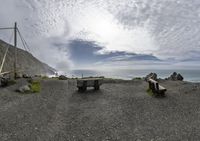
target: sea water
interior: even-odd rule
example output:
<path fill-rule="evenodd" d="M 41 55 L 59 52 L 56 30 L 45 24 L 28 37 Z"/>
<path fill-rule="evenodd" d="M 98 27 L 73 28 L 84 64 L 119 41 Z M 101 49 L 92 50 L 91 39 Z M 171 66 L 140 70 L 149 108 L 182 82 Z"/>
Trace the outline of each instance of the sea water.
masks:
<path fill-rule="evenodd" d="M 102 71 L 96 70 L 75 70 L 71 71 L 70 75 L 74 76 L 75 77 L 79 77 L 100 76 L 104 76 L 110 78 L 124 79 L 128 80 L 132 79 L 136 77 L 144 77 L 148 74 L 152 72 L 156 73 L 158 76 L 158 78 L 163 78 L 163 79 L 168 77 L 174 72 L 180 73 L 184 78 L 185 81 L 196 82 L 200 82 L 200 70 L 139 70 L 123 69 L 119 69 L 117 70 L 106 70 Z"/>

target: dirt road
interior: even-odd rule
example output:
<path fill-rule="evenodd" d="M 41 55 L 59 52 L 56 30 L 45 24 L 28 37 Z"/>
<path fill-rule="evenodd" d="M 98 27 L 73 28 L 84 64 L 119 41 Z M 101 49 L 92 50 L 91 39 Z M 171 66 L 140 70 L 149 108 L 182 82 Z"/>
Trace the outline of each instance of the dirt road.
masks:
<path fill-rule="evenodd" d="M 89 90 L 85 93 L 77 93 L 76 82 L 71 80 L 66 81 L 52 80 L 42 80 L 42 90 L 40 94 L 33 94 L 21 95 L 11 91 L 15 87 L 8 89 L 0 89 L 0 141 L 82 141 L 105 141 L 109 140 L 138 141 L 163 141 L 167 140 L 171 141 L 184 140 L 200 140 L 200 89 L 192 84 L 181 82 L 164 82 L 162 83 L 168 90 L 165 98 L 156 98 L 149 96 L 146 92 L 148 84 L 145 82 L 140 80 L 127 83 L 108 83 L 103 85 L 100 91 Z"/>

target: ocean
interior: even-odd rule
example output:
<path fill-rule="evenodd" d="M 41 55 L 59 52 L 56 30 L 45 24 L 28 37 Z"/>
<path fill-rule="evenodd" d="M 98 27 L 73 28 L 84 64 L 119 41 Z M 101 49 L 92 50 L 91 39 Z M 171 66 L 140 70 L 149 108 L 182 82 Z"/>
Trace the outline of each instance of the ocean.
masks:
<path fill-rule="evenodd" d="M 163 79 L 168 77 L 174 72 L 180 73 L 184 78 L 185 81 L 196 82 L 200 82 L 200 70 L 139 70 L 123 69 L 120 69 L 116 70 L 106 70 L 102 71 L 96 70 L 75 70 L 71 71 L 70 75 L 71 75 L 74 77 L 82 77 L 83 74 L 83 77 L 96 76 L 104 76 L 109 78 L 113 78 L 129 80 L 134 78 L 137 77 L 144 77 L 148 74 L 152 72 L 155 72 L 158 76 L 158 78 L 163 78 Z"/>

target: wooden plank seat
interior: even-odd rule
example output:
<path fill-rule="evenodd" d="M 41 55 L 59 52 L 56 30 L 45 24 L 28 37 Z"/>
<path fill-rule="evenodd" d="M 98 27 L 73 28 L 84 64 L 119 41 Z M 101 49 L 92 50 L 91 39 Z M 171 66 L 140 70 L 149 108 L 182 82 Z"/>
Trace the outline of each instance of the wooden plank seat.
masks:
<path fill-rule="evenodd" d="M 159 84 L 158 82 L 152 79 L 149 79 L 148 81 L 149 85 L 149 89 L 151 89 L 154 94 L 158 96 L 158 95 L 163 96 L 165 96 L 165 91 L 166 93 L 167 89 L 160 85 Z"/>

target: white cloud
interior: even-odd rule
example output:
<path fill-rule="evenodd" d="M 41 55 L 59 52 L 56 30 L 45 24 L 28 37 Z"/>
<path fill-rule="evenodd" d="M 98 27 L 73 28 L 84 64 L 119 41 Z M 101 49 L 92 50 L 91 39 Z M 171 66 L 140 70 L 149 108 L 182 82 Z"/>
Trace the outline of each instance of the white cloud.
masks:
<path fill-rule="evenodd" d="M 20 29 L 33 50 L 36 45 L 38 49 L 34 52 L 34 55 L 54 67 L 59 67 L 65 60 L 69 67 L 74 64 L 68 58 L 67 50 L 58 49 L 54 44 L 60 42 L 67 43 L 67 41 L 76 38 L 93 41 L 102 46 L 105 48 L 99 53 L 103 53 L 111 51 L 123 51 L 137 53 L 145 53 L 152 54 L 164 59 L 169 58 L 174 58 L 178 60 L 184 59 L 186 56 L 187 59 L 192 58 L 194 54 L 189 52 L 200 52 L 200 29 L 199 25 L 200 21 L 200 0 L 195 0 L 191 1 L 185 0 L 132 0 L 123 1 L 125 0 L 80 0 L 76 1 L 72 0 L 28 0 L 7 0 L 0 3 L 0 17 L 1 21 L 0 26 L 8 26 L 13 25 L 14 21 L 17 21 Z M 5 38 L 9 35 L 1 33 L 0 37 Z"/>

